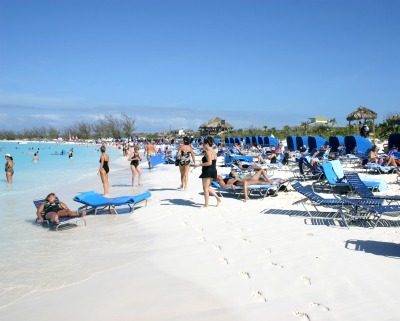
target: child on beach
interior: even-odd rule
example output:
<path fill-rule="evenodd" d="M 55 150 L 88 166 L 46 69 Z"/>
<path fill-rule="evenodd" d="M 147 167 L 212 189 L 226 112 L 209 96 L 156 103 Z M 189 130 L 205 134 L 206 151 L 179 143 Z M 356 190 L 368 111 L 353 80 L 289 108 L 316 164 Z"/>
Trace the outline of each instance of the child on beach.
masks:
<path fill-rule="evenodd" d="M 134 151 L 133 152 L 128 159 L 130 162 L 131 160 L 130 164 L 132 173 L 132 187 L 134 187 L 134 182 L 136 174 L 138 174 L 138 186 L 142 186 L 141 181 L 141 174 L 142 174 L 140 166 L 140 162 L 142 159 L 140 156 L 139 150 L 139 146 L 135 145 L 134 147 Z"/>

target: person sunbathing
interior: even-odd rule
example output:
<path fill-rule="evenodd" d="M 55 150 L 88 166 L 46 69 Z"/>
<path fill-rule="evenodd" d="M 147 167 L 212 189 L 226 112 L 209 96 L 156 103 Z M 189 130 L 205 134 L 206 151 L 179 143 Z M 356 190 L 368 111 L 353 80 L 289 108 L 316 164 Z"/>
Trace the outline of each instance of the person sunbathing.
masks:
<path fill-rule="evenodd" d="M 260 171 L 262 169 L 261 167 L 256 165 L 242 164 L 243 163 L 237 160 L 236 162 L 235 160 L 235 165 L 241 169 L 242 170 L 249 170 Z"/>
<path fill-rule="evenodd" d="M 66 204 L 60 201 L 56 200 L 56 196 L 55 193 L 50 193 L 46 198 L 44 202 L 38 207 L 37 211 L 38 221 L 42 222 L 45 220 L 49 220 L 54 223 L 59 224 L 59 217 L 74 217 L 85 216 L 86 212 L 84 211 L 80 214 L 76 212 L 71 211 L 66 205 Z M 42 216 L 43 211 L 44 215 Z"/>
<path fill-rule="evenodd" d="M 368 157 L 368 161 L 371 162 L 384 166 L 392 166 L 397 167 L 397 164 L 393 156 L 387 156 L 389 155 L 383 156 L 381 157 L 378 153 L 379 150 L 377 146 L 375 145 L 373 145 Z"/>
<path fill-rule="evenodd" d="M 276 180 L 272 179 L 268 179 L 267 173 L 262 169 L 250 177 L 245 177 L 242 179 L 240 179 L 237 172 L 230 172 L 228 177 L 224 178 L 220 175 L 217 175 L 217 179 L 214 180 L 219 183 L 222 188 L 227 188 L 232 187 L 233 190 L 237 186 L 243 187 L 244 197 L 245 202 L 249 200 L 248 193 L 248 185 L 274 185 L 277 183 L 283 183 L 287 181 L 284 179 L 280 179 Z"/>

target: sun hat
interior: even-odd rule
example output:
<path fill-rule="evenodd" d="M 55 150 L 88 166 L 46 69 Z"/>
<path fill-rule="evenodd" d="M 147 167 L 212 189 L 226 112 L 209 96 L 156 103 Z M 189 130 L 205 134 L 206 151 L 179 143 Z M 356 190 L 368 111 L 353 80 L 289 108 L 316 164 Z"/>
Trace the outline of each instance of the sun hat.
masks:
<path fill-rule="evenodd" d="M 7 153 L 6 155 L 5 153 L 5 157 L 11 157 L 11 155 Z"/>

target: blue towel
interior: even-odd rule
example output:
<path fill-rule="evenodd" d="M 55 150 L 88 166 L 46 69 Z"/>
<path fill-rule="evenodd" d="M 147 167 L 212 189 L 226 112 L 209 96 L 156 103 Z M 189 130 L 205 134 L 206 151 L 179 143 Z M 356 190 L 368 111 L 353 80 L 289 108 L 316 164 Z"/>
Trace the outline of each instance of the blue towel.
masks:
<path fill-rule="evenodd" d="M 341 182 L 344 177 L 344 172 L 341 164 L 339 160 L 335 160 L 331 161 L 331 162 L 333 170 L 337 176 L 337 181 Z"/>

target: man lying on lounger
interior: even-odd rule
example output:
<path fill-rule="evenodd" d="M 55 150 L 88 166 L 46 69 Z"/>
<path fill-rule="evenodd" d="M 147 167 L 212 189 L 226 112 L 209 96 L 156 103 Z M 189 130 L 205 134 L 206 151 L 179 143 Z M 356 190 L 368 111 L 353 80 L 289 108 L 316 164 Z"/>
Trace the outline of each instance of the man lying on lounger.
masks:
<path fill-rule="evenodd" d="M 59 217 L 74 217 L 85 216 L 86 212 L 84 211 L 80 214 L 76 212 L 71 211 L 63 202 L 57 201 L 55 193 L 50 193 L 46 198 L 44 202 L 38 207 L 37 211 L 38 221 L 43 223 L 43 220 L 49 220 L 54 223 L 59 223 Z M 44 215 L 42 216 L 43 211 Z"/>
<path fill-rule="evenodd" d="M 245 199 L 244 198 L 245 203 L 248 199 L 248 185 L 273 185 L 277 183 L 283 183 L 287 181 L 284 179 L 280 179 L 276 180 L 272 179 L 268 179 L 267 173 L 262 169 L 253 175 L 253 176 L 240 179 L 237 172 L 230 172 L 229 177 L 225 178 L 219 175 L 218 175 L 216 180 L 222 188 L 226 188 L 230 187 L 235 188 L 235 186 L 243 186 L 244 195 Z"/>

